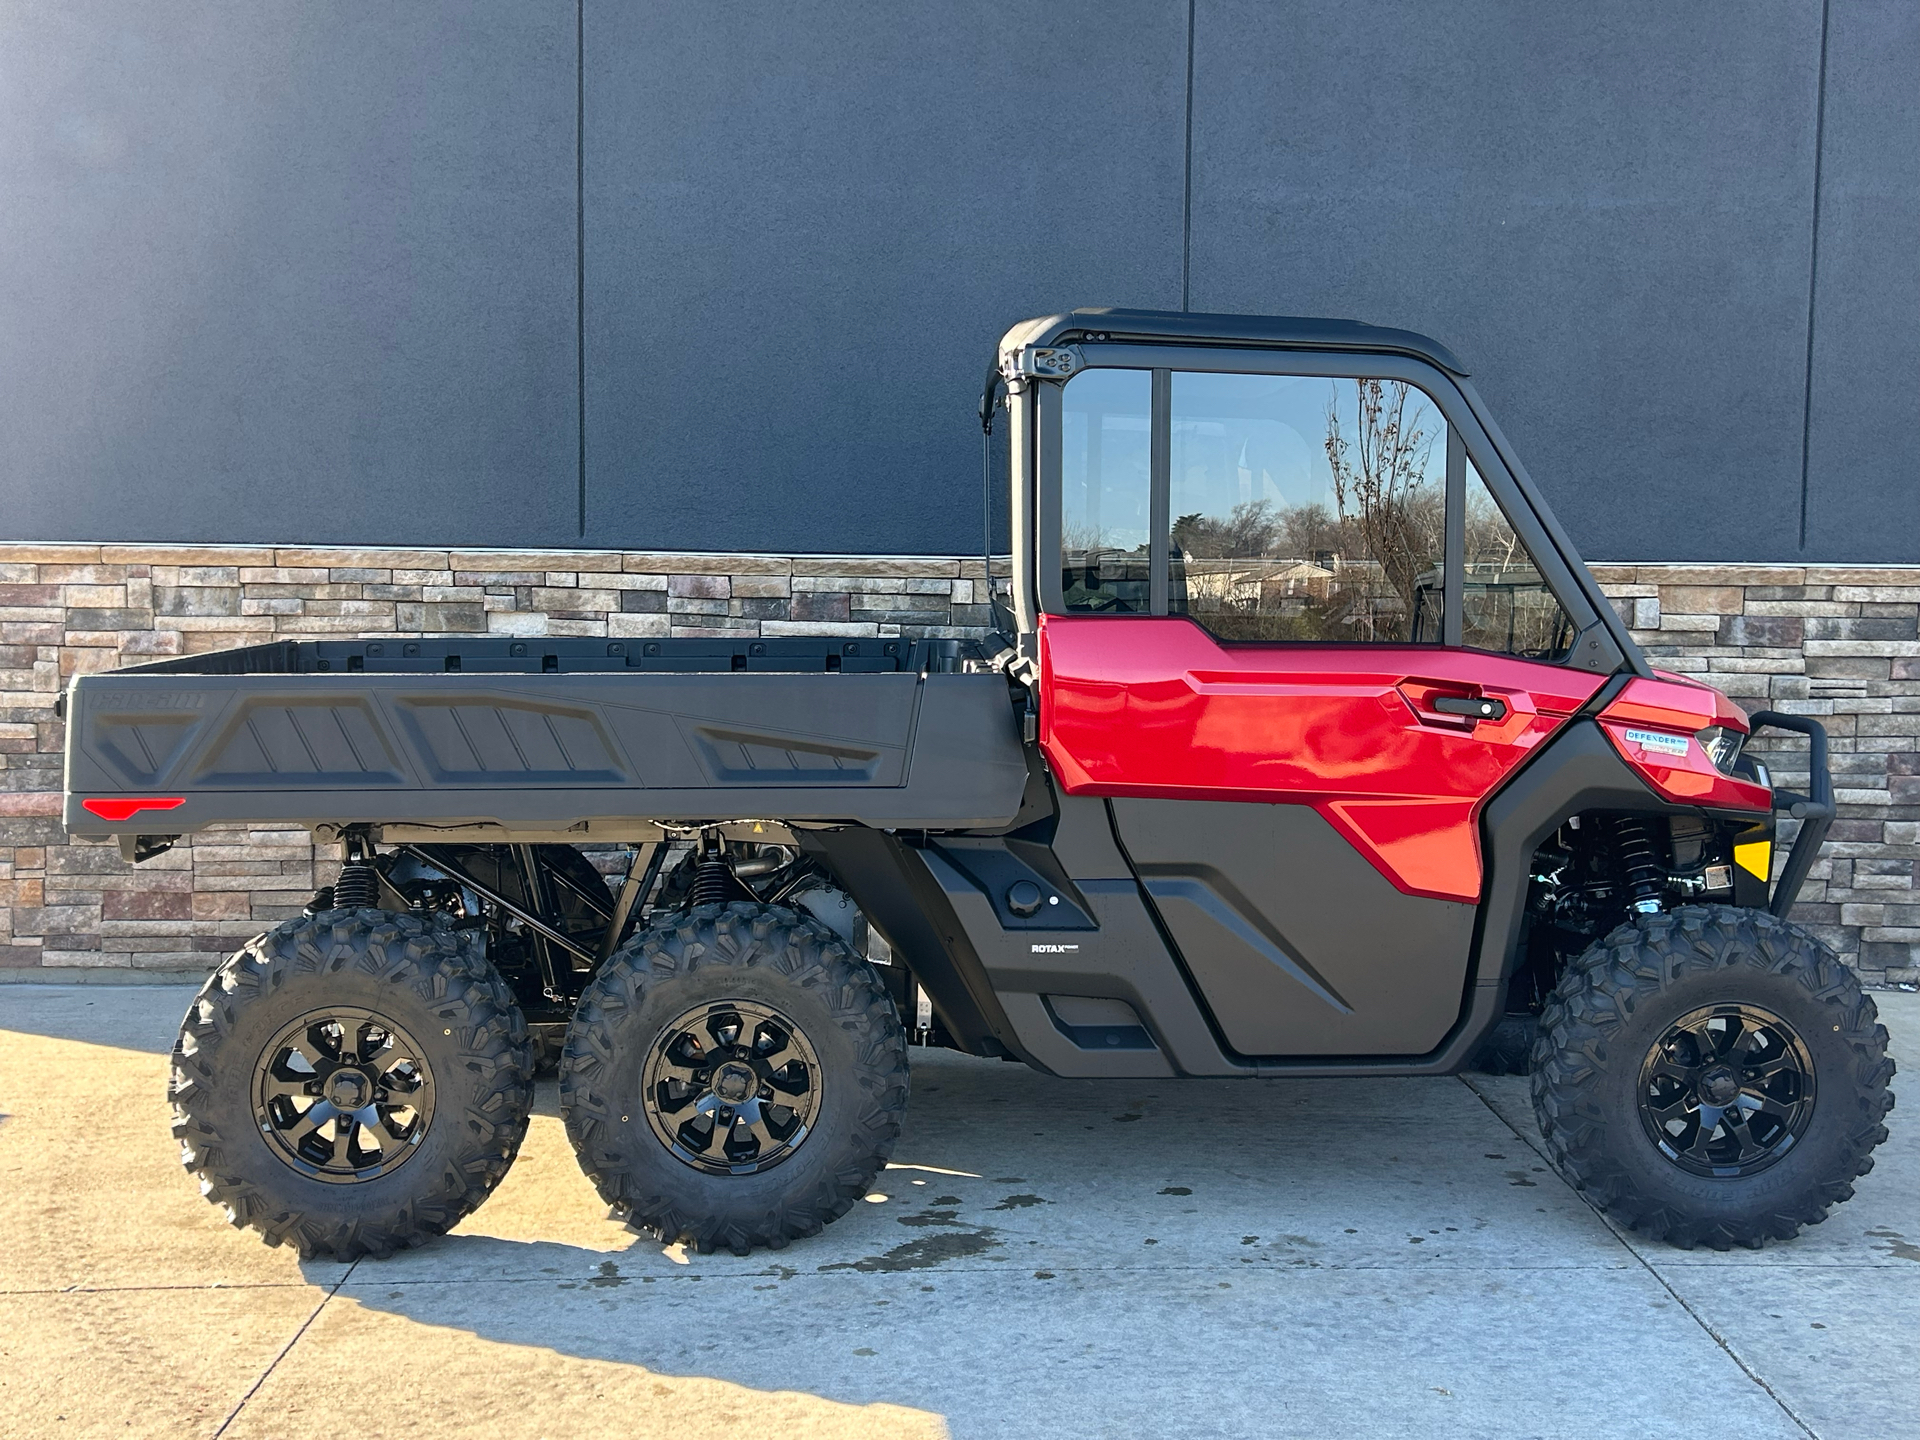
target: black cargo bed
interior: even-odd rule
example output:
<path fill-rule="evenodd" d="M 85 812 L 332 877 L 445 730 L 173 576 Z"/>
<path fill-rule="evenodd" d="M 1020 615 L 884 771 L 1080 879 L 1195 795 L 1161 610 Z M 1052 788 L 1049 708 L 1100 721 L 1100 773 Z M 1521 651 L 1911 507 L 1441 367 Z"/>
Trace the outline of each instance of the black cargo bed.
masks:
<path fill-rule="evenodd" d="M 612 671 L 683 672 L 761 671 L 835 673 L 955 672 L 980 654 L 978 642 L 958 639 L 799 637 L 720 639 L 610 639 L 566 637 L 455 636 L 415 639 L 274 642 L 152 662 L 112 672 L 119 674 L 231 675 L 345 673 L 595 673 Z"/>
<path fill-rule="evenodd" d="M 515 833 L 610 838 L 631 821 L 690 823 L 748 818 L 925 829 L 975 828 L 1006 823 L 1017 811 L 1027 771 L 1011 694 L 1002 675 L 969 671 L 979 655 L 973 641 L 822 637 L 661 640 L 527 637 L 434 638 L 270 643 L 80 677 L 68 694 L 66 826 L 76 835 L 175 834 L 219 823 L 499 827 Z"/>

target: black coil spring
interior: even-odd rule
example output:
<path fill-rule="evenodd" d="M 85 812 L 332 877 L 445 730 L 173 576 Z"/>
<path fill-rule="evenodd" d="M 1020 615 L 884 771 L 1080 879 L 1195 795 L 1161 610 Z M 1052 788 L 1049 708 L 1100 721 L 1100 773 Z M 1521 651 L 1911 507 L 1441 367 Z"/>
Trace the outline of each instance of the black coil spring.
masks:
<path fill-rule="evenodd" d="M 1617 856 L 1633 901 L 1637 903 L 1658 900 L 1662 887 L 1662 870 L 1656 858 L 1652 841 L 1643 818 L 1624 814 L 1615 820 L 1613 834 Z"/>
<path fill-rule="evenodd" d="M 379 879 L 377 871 L 371 866 L 358 863 L 350 863 L 343 866 L 333 888 L 333 903 L 336 908 L 376 908 L 379 900 Z"/>
<path fill-rule="evenodd" d="M 698 862 L 691 890 L 690 904 L 724 903 L 734 897 L 736 884 L 731 869 L 723 857 L 711 855 Z"/>

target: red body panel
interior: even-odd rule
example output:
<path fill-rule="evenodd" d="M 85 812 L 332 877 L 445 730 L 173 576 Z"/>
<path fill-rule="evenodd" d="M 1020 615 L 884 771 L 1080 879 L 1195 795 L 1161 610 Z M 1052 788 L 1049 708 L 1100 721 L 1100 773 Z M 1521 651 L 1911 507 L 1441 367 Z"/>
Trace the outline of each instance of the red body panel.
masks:
<path fill-rule="evenodd" d="M 1696 738 L 1697 732 L 1715 725 L 1748 733 L 1750 725 L 1745 714 L 1720 692 L 1680 677 L 1664 675 L 1657 679 L 1634 678 L 1599 715 L 1601 727 L 1624 759 L 1662 797 L 1675 802 L 1713 807 L 1770 811 L 1773 797 L 1770 789 L 1718 771 Z M 1652 734 L 1659 741 L 1685 740 L 1685 754 L 1672 754 L 1632 738 Z"/>
<path fill-rule="evenodd" d="M 1071 794 L 1311 804 L 1400 890 L 1457 902 L 1478 900 L 1482 873 L 1476 821 L 1478 807 L 1527 756 L 1598 690 L 1605 677 L 1492 654 L 1414 645 L 1222 645 L 1186 618 L 1044 617 L 1041 626 L 1041 744 L 1055 775 Z M 1430 709 L 1440 696 L 1497 696 L 1509 707 L 1503 720 L 1474 723 Z"/>

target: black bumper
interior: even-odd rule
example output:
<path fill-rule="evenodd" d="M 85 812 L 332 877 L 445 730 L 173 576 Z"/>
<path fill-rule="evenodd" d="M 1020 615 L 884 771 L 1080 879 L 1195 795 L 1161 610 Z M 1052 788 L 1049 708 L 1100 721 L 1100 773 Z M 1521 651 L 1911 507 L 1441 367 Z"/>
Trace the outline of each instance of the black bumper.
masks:
<path fill-rule="evenodd" d="M 1809 717 L 1762 710 L 1749 717 L 1753 732 L 1769 728 L 1805 734 L 1809 739 L 1809 795 L 1778 789 L 1774 790 L 1774 809 L 1802 822 L 1788 859 L 1773 889 L 1769 909 L 1775 915 L 1785 919 L 1798 897 L 1799 891 L 1817 856 L 1835 816 L 1825 728 Z"/>

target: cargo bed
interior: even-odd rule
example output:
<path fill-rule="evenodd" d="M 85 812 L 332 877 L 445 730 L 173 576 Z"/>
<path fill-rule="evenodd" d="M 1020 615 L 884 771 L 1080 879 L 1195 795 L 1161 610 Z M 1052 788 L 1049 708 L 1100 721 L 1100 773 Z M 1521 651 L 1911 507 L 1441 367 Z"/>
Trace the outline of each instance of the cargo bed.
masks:
<path fill-rule="evenodd" d="M 880 638 L 693 640 L 455 638 L 272 643 L 78 677 L 67 694 L 66 827 L 76 836 L 178 835 L 216 824 L 375 825 L 464 839 L 606 841 L 646 838 L 655 823 L 771 820 L 959 830 L 1007 823 L 1018 810 L 1027 770 L 1007 680 L 980 668 L 972 641 Z"/>

